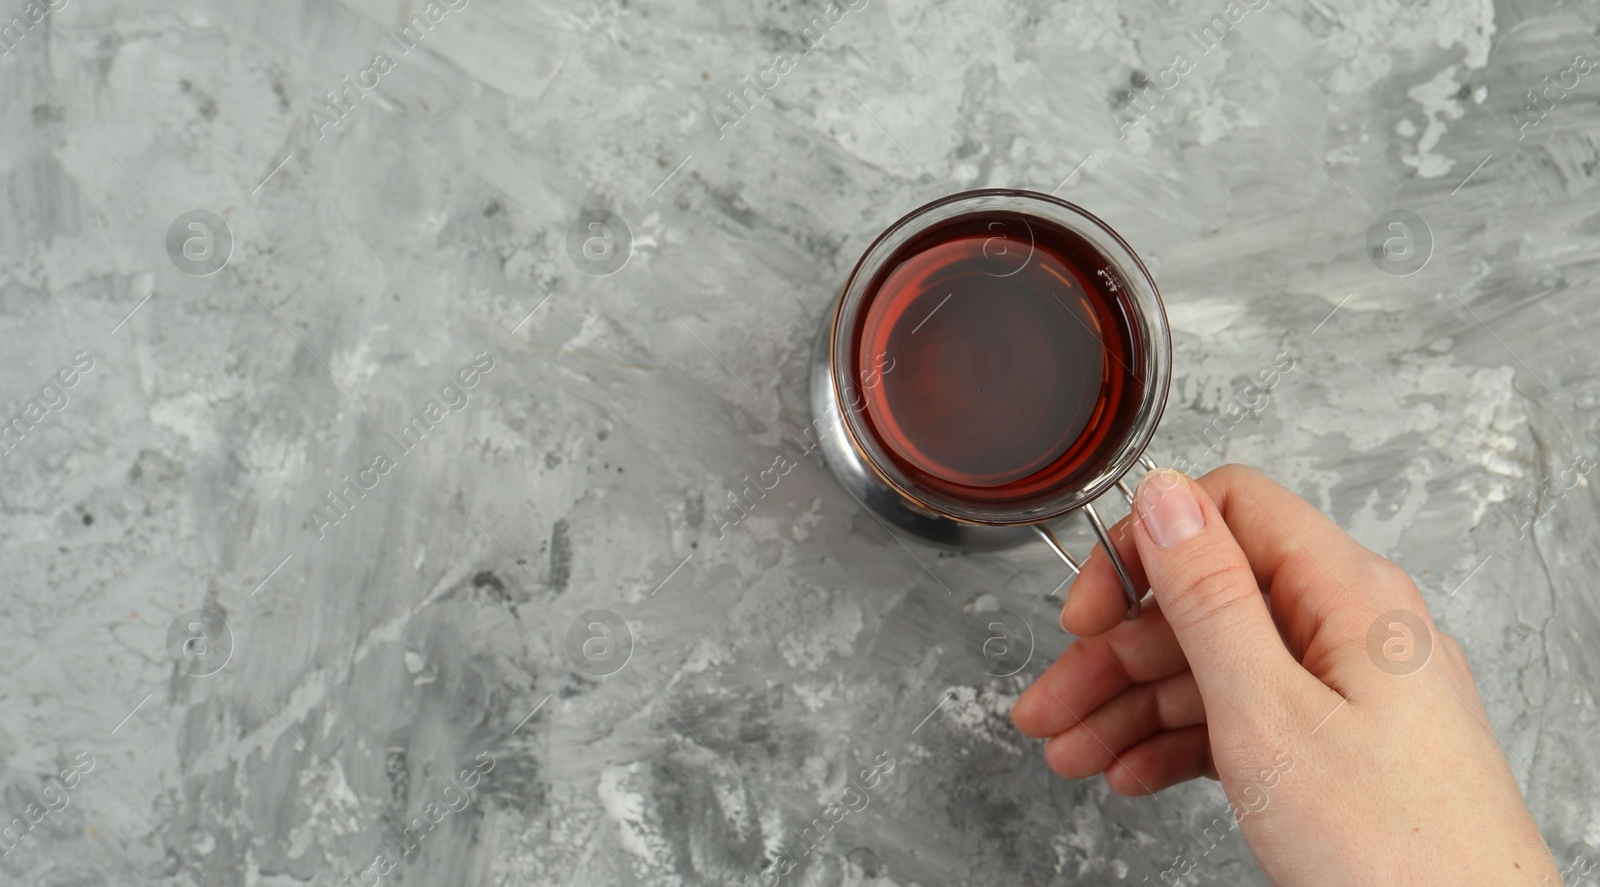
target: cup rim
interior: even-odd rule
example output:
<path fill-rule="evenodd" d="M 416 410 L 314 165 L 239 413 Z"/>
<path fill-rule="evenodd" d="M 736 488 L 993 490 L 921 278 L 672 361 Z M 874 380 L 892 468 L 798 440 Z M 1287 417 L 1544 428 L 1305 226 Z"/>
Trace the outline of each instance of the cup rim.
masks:
<path fill-rule="evenodd" d="M 1153 277 L 1129 244 L 1106 223 L 1080 206 L 1053 196 L 1028 190 L 995 188 L 965 191 L 939 198 L 907 213 L 880 233 L 859 258 L 837 300 L 828 334 L 828 368 L 845 437 L 864 465 L 884 484 L 916 508 L 933 515 L 968 524 L 1007 526 L 1033 524 L 1058 518 L 1095 501 L 1127 473 L 1143 453 L 1159 424 L 1171 382 L 1171 341 L 1166 312 Z M 1060 226 L 1085 239 L 1127 283 L 1130 307 L 1138 327 L 1146 380 L 1130 428 L 1112 455 L 1075 485 L 1022 504 L 992 504 L 958 500 L 922 486 L 900 471 L 863 425 L 857 409 L 849 407 L 848 389 L 853 373 L 851 355 L 854 320 L 864 305 L 869 285 L 892 256 L 911 239 L 936 224 L 965 216 L 1002 209 Z"/>

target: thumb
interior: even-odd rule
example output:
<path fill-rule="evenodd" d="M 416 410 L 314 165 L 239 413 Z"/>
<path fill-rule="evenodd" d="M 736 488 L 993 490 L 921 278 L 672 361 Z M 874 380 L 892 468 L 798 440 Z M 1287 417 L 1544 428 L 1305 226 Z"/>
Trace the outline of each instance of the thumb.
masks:
<path fill-rule="evenodd" d="M 1279 636 L 1249 562 L 1208 494 L 1188 477 L 1169 468 L 1147 473 L 1136 491 L 1134 539 L 1150 585 L 1190 665 L 1211 721 L 1222 721 L 1235 708 L 1238 715 L 1259 718 L 1265 707 L 1283 705 L 1283 692 L 1300 668 Z"/>

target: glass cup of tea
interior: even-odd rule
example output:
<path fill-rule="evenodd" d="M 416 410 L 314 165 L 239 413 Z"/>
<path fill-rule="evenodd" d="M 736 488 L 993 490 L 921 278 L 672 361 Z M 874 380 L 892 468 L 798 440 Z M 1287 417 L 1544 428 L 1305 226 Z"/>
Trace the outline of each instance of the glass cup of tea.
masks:
<path fill-rule="evenodd" d="M 1041 537 L 1076 573 L 1080 566 L 1052 533 L 1049 523 L 1081 510 L 1112 560 L 1128 599 L 1128 618 L 1136 618 L 1144 589 L 1135 589 L 1093 503 L 1114 486 L 1132 502 L 1124 476 L 1136 464 L 1155 467 L 1143 454 L 1159 422 L 1171 378 L 1171 345 L 1166 316 L 1153 278 L 1129 245 L 1099 218 L 1066 201 L 1030 191 L 991 189 L 958 193 L 918 208 L 889 227 L 865 250 L 824 322 L 813 362 L 810 395 L 825 460 L 846 490 L 883 523 L 929 543 L 958 550 L 993 551 Z"/>

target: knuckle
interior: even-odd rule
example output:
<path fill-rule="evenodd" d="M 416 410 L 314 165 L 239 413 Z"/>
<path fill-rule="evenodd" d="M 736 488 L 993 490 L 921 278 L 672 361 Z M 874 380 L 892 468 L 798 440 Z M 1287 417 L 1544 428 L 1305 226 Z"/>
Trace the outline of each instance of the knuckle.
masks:
<path fill-rule="evenodd" d="M 1353 573 L 1349 588 L 1359 597 L 1371 602 L 1386 602 L 1384 606 L 1399 606 L 1417 611 L 1426 618 L 1428 609 L 1415 582 L 1407 571 L 1393 562 L 1374 554 L 1365 558 Z"/>
<path fill-rule="evenodd" d="M 1442 631 L 1435 630 L 1436 643 L 1439 649 L 1457 672 L 1467 675 L 1470 680 L 1471 672 L 1470 663 L 1464 650 L 1456 639 L 1451 635 Z"/>
<path fill-rule="evenodd" d="M 1235 773 L 1244 772 L 1253 776 L 1258 768 L 1262 768 L 1273 752 L 1283 746 L 1287 731 L 1281 732 L 1273 725 L 1250 724 L 1225 731 L 1217 730 L 1210 731 L 1210 739 L 1219 768 Z"/>
<path fill-rule="evenodd" d="M 1252 572 L 1243 562 L 1212 556 L 1190 563 L 1171 586 L 1163 604 L 1169 618 L 1191 626 L 1206 624 L 1222 618 L 1249 595 L 1259 594 Z"/>
<path fill-rule="evenodd" d="M 1437 631 L 1436 634 L 1440 648 L 1446 652 L 1450 657 L 1458 661 L 1464 661 L 1465 657 L 1464 652 L 1459 643 L 1453 636 L 1445 632 Z"/>
<path fill-rule="evenodd" d="M 1384 590 L 1413 590 L 1415 586 L 1409 574 L 1395 563 L 1382 557 L 1374 556 L 1367 565 L 1365 570 L 1367 581 Z"/>
<path fill-rule="evenodd" d="M 1229 485 L 1238 484 L 1247 484 L 1264 477 L 1259 471 L 1249 466 L 1238 463 L 1227 463 L 1208 473 L 1208 477 L 1212 477 Z"/>

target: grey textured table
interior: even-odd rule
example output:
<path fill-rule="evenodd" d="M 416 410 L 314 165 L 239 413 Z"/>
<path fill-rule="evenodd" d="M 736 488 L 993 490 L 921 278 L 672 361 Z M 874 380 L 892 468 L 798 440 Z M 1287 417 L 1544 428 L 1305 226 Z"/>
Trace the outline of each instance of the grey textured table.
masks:
<path fill-rule="evenodd" d="M 998 186 L 1054 192 L 1108 219 L 1149 260 L 1174 325 L 1175 385 L 1151 456 L 1203 471 L 1230 460 L 1261 465 L 1412 573 L 1442 626 L 1465 645 L 1519 782 L 1563 868 L 1600 857 L 1597 564 L 1595 287 L 1600 251 L 1600 8 L 1593 3 L 1085 2 L 472 3 L 9 1 L 0 12 L 4 449 L 0 758 L 6 878 L 44 885 L 564 884 L 757 884 L 769 853 L 794 857 L 785 884 L 1154 884 L 1186 856 L 1185 884 L 1263 883 L 1238 835 L 1202 837 L 1226 804 L 1214 782 L 1130 800 L 1054 777 L 1005 716 L 1021 687 L 1070 641 L 1055 627 L 1063 572 L 1044 547 L 958 557 L 889 538 L 802 448 L 808 353 L 818 321 L 863 246 L 897 216 L 948 191 Z M 971 632 L 1003 610 L 1034 643 L 1027 667 L 1006 678 L 974 651 Z M 740 512 L 729 503 L 786 454 L 794 467 Z M 1293 364 L 1263 400 L 1248 377 L 1279 359 Z M 801 828 L 837 816 L 813 848 Z"/>

